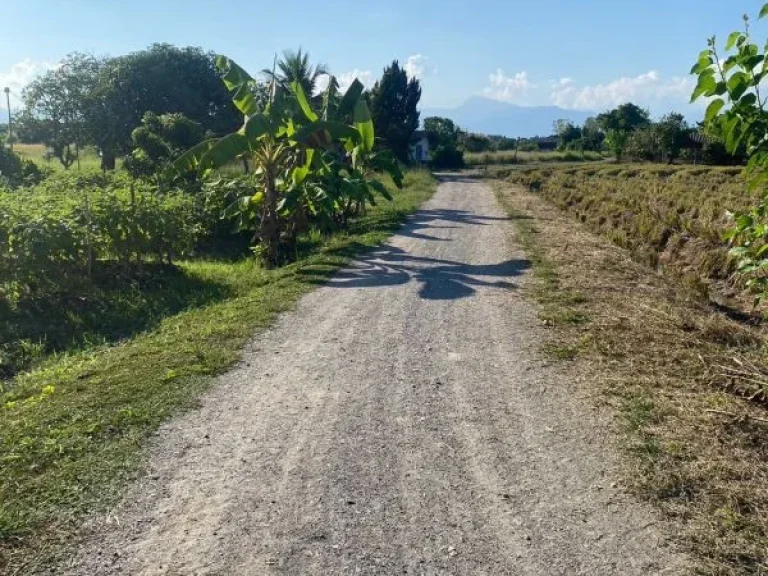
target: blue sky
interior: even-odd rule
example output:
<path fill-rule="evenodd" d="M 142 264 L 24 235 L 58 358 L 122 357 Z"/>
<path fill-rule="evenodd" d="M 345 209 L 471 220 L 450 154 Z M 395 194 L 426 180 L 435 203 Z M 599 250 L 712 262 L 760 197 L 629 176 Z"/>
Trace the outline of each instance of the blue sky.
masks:
<path fill-rule="evenodd" d="M 303 46 L 314 58 L 327 64 L 336 75 L 348 79 L 355 75 L 370 84 L 395 57 L 422 80 L 424 107 L 454 107 L 475 94 L 520 104 L 601 110 L 630 99 L 660 114 L 673 109 L 695 116 L 699 109 L 687 103 L 693 81 L 687 72 L 713 32 L 724 41 L 728 32 L 741 26 L 741 13 L 757 14 L 761 0 L 479 0 L 467 1 L 437 0 L 357 1 L 329 0 L 324 3 L 290 0 L 263 2 L 255 0 L 130 0 L 2 0 L 2 33 L 0 37 L 0 85 L 8 85 L 18 94 L 24 82 L 71 51 L 116 55 L 140 49 L 154 42 L 194 45 L 228 55 L 253 72 L 271 64 L 273 53 Z M 768 27 L 761 23 L 753 28 L 761 45 Z"/>

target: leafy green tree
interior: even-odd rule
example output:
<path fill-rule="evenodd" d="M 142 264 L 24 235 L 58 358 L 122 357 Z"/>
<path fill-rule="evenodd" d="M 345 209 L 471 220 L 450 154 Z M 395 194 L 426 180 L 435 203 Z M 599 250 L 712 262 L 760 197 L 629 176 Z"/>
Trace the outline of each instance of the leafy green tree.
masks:
<path fill-rule="evenodd" d="M 468 152 L 485 152 L 493 150 L 494 146 L 492 140 L 487 136 L 481 134 L 465 133 L 461 133 L 461 143 Z"/>
<path fill-rule="evenodd" d="M 370 95 L 370 106 L 374 124 L 377 132 L 399 160 L 409 162 L 409 147 L 411 138 L 419 125 L 419 112 L 417 107 L 421 97 L 421 88 L 418 79 L 414 78 L 408 79 L 406 72 L 395 59 L 391 65 L 385 68 L 381 79 L 377 81 Z"/>
<path fill-rule="evenodd" d="M 588 117 L 585 121 L 582 127 L 582 142 L 581 146 L 582 150 L 600 152 L 603 148 L 603 144 L 605 136 L 596 118 L 592 117 Z"/>
<path fill-rule="evenodd" d="M 315 92 L 317 82 L 320 76 L 329 74 L 327 67 L 323 64 L 311 65 L 308 53 L 299 48 L 298 51 L 285 51 L 282 56 L 277 62 L 276 70 L 266 69 L 262 71 L 269 81 L 274 80 L 279 88 L 290 93 L 292 82 L 299 82 L 305 94 L 311 97 Z"/>
<path fill-rule="evenodd" d="M 734 243 L 731 253 L 736 259 L 739 272 L 747 278 L 747 284 L 763 299 L 768 293 L 768 165 L 768 115 L 765 95 L 761 91 L 761 83 L 768 70 L 768 59 L 757 43 L 752 42 L 748 18 L 745 14 L 743 31 L 733 31 L 726 40 L 724 54 L 719 51 L 714 35 L 708 41 L 708 47 L 700 53 L 697 61 L 690 71 L 699 78 L 690 100 L 702 97 L 710 99 L 705 115 L 705 123 L 714 124 L 724 136 L 725 147 L 733 155 L 744 145 L 749 157 L 747 172 L 752 187 L 761 190 L 761 198 L 755 207 L 748 212 L 734 215 L 735 225 L 726 236 Z M 760 9 L 759 19 L 768 15 L 768 3 Z"/>
<path fill-rule="evenodd" d="M 31 82 L 24 90 L 27 122 L 33 122 L 39 133 L 40 141 L 46 144 L 65 168 L 69 168 L 78 158 L 80 149 L 88 142 L 88 132 L 87 121 L 89 110 L 89 97 L 93 90 L 103 61 L 93 57 L 77 53 L 67 55 L 57 68 L 48 71 Z M 21 129 L 23 134 L 25 126 L 22 122 Z"/>
<path fill-rule="evenodd" d="M 658 131 L 654 129 L 656 125 L 648 124 L 650 125 L 642 126 L 631 132 L 627 138 L 622 155 L 633 160 L 646 161 L 660 160 L 661 149 L 658 137 Z"/>
<path fill-rule="evenodd" d="M 690 138 L 691 130 L 682 114 L 672 112 L 662 117 L 659 121 L 652 126 L 655 132 L 659 150 L 659 159 L 663 162 L 671 163 L 679 157 L 682 150 L 690 145 Z"/>
<path fill-rule="evenodd" d="M 558 150 L 566 150 L 579 149 L 580 147 L 582 135 L 582 130 L 570 121 L 563 119 L 558 119 L 553 124 L 553 126 L 555 133 L 558 137 Z"/>
<path fill-rule="evenodd" d="M 463 151 L 459 146 L 460 131 L 451 119 L 439 117 L 429 117 L 424 120 L 424 127 L 430 146 L 430 165 L 437 169 L 450 168 L 460 168 L 464 166 Z"/>
<path fill-rule="evenodd" d="M 97 84 L 89 99 L 88 130 L 90 141 L 99 147 L 102 154 L 102 166 L 106 169 L 114 169 L 116 155 L 128 153 L 132 146 L 131 132 L 141 123 L 143 115 L 147 112 L 158 114 L 179 113 L 202 125 L 203 129 L 218 134 L 228 133 L 241 122 L 226 89 L 222 84 L 215 66 L 215 55 L 192 47 L 181 48 L 166 44 L 155 44 L 145 50 L 108 60 L 100 72 Z"/>
<path fill-rule="evenodd" d="M 598 115 L 596 121 L 606 135 L 606 142 L 616 157 L 617 161 L 621 161 L 625 149 L 630 135 L 639 128 L 650 124 L 650 116 L 649 112 L 632 103 L 625 103 L 610 111 Z"/>
<path fill-rule="evenodd" d="M 44 143 L 46 132 L 45 122 L 35 117 L 33 113 L 24 107 L 13 119 L 15 133 L 20 142 L 25 143 Z"/>
<path fill-rule="evenodd" d="M 142 124 L 131 132 L 134 148 L 131 154 L 126 158 L 124 166 L 133 177 L 151 177 L 165 168 L 168 162 L 178 156 L 183 152 L 201 142 L 206 136 L 201 124 L 178 113 L 158 115 L 152 112 L 147 112 L 142 119 Z"/>

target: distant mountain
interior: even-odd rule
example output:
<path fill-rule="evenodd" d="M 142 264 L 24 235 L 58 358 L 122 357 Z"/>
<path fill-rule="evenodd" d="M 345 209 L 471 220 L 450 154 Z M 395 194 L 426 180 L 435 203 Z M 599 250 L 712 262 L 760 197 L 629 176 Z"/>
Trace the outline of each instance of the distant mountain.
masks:
<path fill-rule="evenodd" d="M 582 124 L 586 118 L 595 114 L 594 112 L 563 109 L 556 106 L 521 106 L 477 96 L 469 99 L 457 108 L 425 108 L 421 110 L 421 119 L 433 116 L 442 116 L 452 119 L 464 131 L 512 137 L 546 136 L 553 134 L 553 122 L 559 119 L 567 119 L 577 124 Z"/>

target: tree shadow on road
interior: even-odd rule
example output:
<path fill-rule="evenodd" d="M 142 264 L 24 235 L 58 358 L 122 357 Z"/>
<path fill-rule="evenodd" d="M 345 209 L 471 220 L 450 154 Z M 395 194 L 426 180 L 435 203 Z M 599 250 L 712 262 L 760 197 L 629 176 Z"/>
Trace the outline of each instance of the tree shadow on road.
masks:
<path fill-rule="evenodd" d="M 505 289 L 512 289 L 518 287 L 511 279 L 520 275 L 531 266 L 528 260 L 512 259 L 493 264 L 470 264 L 448 260 L 412 255 L 399 248 L 388 245 L 384 245 L 357 259 L 346 268 L 337 273 L 330 279 L 318 278 L 316 283 L 322 283 L 333 288 L 369 288 L 400 285 L 414 281 L 420 284 L 419 294 L 422 298 L 432 300 L 447 300 L 468 297 L 475 293 L 477 287 L 487 287 Z M 305 270 L 301 273 L 311 276 L 313 270 Z"/>
<path fill-rule="evenodd" d="M 424 230 L 456 229 L 463 225 L 487 225 L 493 221 L 507 221 L 509 217 L 485 216 L 462 210 L 444 209 L 424 209 L 408 217 L 404 226 L 396 232 L 399 236 L 444 242 L 451 240 L 447 238 L 441 238 L 425 233 Z M 446 224 L 438 224 L 442 221 Z"/>
<path fill-rule="evenodd" d="M 400 285 L 414 281 L 420 284 L 419 294 L 423 299 L 446 300 L 468 297 L 475 293 L 478 286 L 505 289 L 517 288 L 511 280 L 531 266 L 527 260 L 513 259 L 493 264 L 470 264 L 462 262 L 413 255 L 388 243 L 372 249 L 361 250 L 361 246 L 350 246 L 338 252 L 332 250 L 328 253 L 356 257 L 350 265 L 329 278 L 318 269 L 308 268 L 299 271 L 309 283 L 322 284 L 335 288 L 369 288 Z M 427 241 L 448 242 L 452 239 L 430 235 L 429 230 L 457 229 L 466 226 L 485 226 L 497 221 L 510 221 L 508 216 L 489 216 L 457 209 L 423 209 L 409 217 L 405 225 L 397 231 L 396 235 Z"/>

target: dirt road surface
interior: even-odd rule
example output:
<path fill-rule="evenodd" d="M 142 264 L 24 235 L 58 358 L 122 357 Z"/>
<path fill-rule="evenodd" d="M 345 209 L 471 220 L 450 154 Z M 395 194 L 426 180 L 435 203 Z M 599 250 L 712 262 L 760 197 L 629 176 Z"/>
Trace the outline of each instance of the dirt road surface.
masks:
<path fill-rule="evenodd" d="M 475 575 L 641 575 L 681 573 L 683 560 L 663 544 L 657 518 L 617 487 L 616 460 L 601 419 L 570 383 L 537 352 L 542 328 L 535 309 L 519 292 L 529 266 L 513 239 L 514 228 L 485 184 L 456 177 L 444 179 L 435 196 L 386 244 L 350 265 L 250 343 L 241 364 L 202 399 L 201 408 L 163 426 L 151 454 L 150 470 L 109 518 L 93 521 L 86 543 L 63 573 L 83 575 L 349 575 L 354 574 Z"/>

